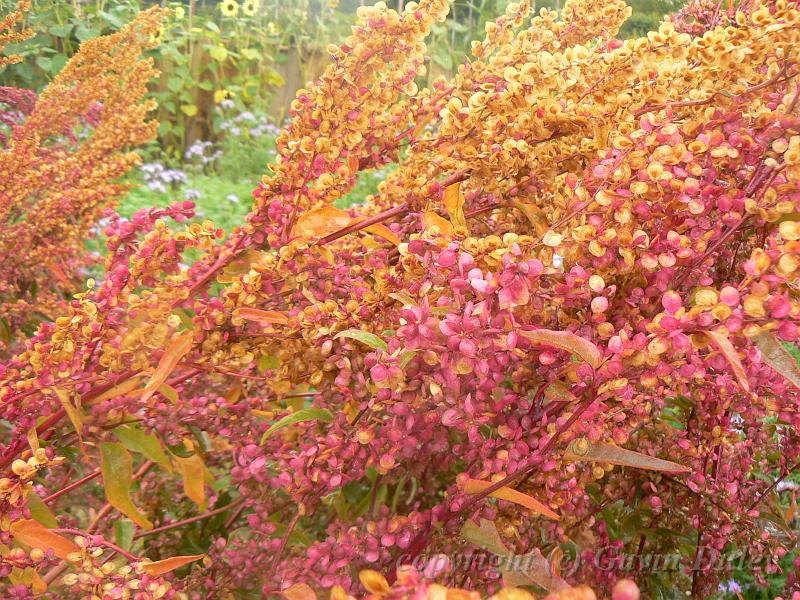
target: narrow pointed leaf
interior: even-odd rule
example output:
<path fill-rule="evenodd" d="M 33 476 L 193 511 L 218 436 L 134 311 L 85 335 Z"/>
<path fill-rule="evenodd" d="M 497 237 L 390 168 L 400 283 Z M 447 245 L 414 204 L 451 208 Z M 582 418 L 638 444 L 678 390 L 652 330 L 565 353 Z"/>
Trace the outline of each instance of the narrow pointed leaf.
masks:
<path fill-rule="evenodd" d="M 29 510 L 32 518 L 43 525 L 48 528 L 57 528 L 58 524 L 55 516 L 49 508 L 37 494 L 30 491 L 27 497 Z"/>
<path fill-rule="evenodd" d="M 37 521 L 32 519 L 28 520 L 20 520 L 11 524 L 10 529 L 11 533 L 16 540 L 30 547 L 40 549 L 44 551 L 52 549 L 55 555 L 62 559 L 66 560 L 69 554 L 80 551 L 80 549 L 74 542 L 67 538 L 52 531 Z"/>
<path fill-rule="evenodd" d="M 504 544 L 494 522 L 482 518 L 479 525 L 475 524 L 471 519 L 466 521 L 460 532 L 462 537 L 479 547 L 500 556 L 507 556 L 513 553 Z"/>
<path fill-rule="evenodd" d="M 135 527 L 134 523 L 128 519 L 119 519 L 114 524 L 114 535 L 117 545 L 126 550 L 130 549 L 134 540 Z"/>
<path fill-rule="evenodd" d="M 560 520 L 560 516 L 541 502 L 530 496 L 506 486 L 499 489 L 489 494 L 490 496 L 518 504 L 523 506 L 539 514 L 555 520 Z M 481 492 L 492 485 L 492 482 L 473 479 L 469 479 L 464 485 L 464 491 L 469 494 L 477 494 Z"/>
<path fill-rule="evenodd" d="M 570 587 L 555 571 L 547 558 L 543 556 L 540 550 L 537 548 L 528 554 L 513 556 L 499 567 L 503 578 L 503 584 L 507 587 L 529 586 L 540 587 L 550 592 L 557 592 Z"/>
<path fill-rule="evenodd" d="M 246 307 L 238 308 L 233 311 L 233 316 L 261 324 L 273 324 L 284 325 L 288 324 L 288 316 L 276 311 L 263 310 Z"/>
<path fill-rule="evenodd" d="M 443 203 L 453 226 L 467 228 L 467 224 L 463 208 L 465 200 L 460 188 L 462 182 L 457 182 L 450 185 L 445 189 Z"/>
<path fill-rule="evenodd" d="M 145 529 L 150 529 L 154 526 L 147 518 L 134 504 L 130 496 L 130 489 L 133 482 L 132 459 L 129 452 L 121 443 L 100 443 L 101 459 L 101 469 L 107 501 L 112 506 L 124 514 L 136 523 Z"/>
<path fill-rule="evenodd" d="M 177 337 L 170 343 L 160 360 L 158 365 L 144 389 L 142 394 L 141 401 L 146 402 L 159 388 L 166 380 L 168 376 L 172 373 L 181 359 L 191 350 L 193 339 L 193 335 L 190 331 Z"/>
<path fill-rule="evenodd" d="M 138 388 L 141 380 L 141 376 L 137 375 L 124 381 L 89 401 L 89 403 L 94 404 L 99 403 L 108 399 L 120 396 L 124 396 L 129 394 Z"/>
<path fill-rule="evenodd" d="M 207 503 L 205 491 L 205 466 L 202 457 L 197 452 L 186 458 L 176 457 L 176 461 L 180 472 L 182 476 L 184 492 L 188 498 L 195 502 L 200 510 L 205 510 Z"/>
<path fill-rule="evenodd" d="M 150 460 L 158 464 L 168 472 L 172 472 L 173 468 L 158 438 L 153 434 L 148 434 L 144 432 L 140 426 L 131 424 L 133 425 L 123 425 L 116 428 L 113 431 L 117 438 L 131 451 L 140 453 Z"/>
<path fill-rule="evenodd" d="M 285 427 L 300 422 L 311 421 L 332 422 L 333 416 L 328 410 L 315 408 L 306 408 L 297 411 L 280 419 L 269 428 L 263 435 L 261 439 L 262 444 L 275 432 Z"/>
<path fill-rule="evenodd" d="M 760 351 L 765 362 L 781 375 L 795 386 L 800 388 L 800 367 L 795 359 L 778 339 L 770 332 L 762 332 L 755 336 L 753 340 Z"/>
<path fill-rule="evenodd" d="M 673 473 L 682 473 L 691 472 L 689 468 L 679 464 L 622 448 L 611 444 L 601 443 L 591 443 L 584 439 L 578 439 L 571 443 L 564 455 L 564 460 L 575 461 L 586 460 L 636 468 L 640 469 Z"/>
<path fill-rule="evenodd" d="M 734 374 L 741 387 L 748 393 L 750 388 L 746 373 L 737 351 L 725 334 L 717 331 L 706 331 L 705 333 L 711 340 L 714 345 L 723 355 L 729 363 Z"/>
<path fill-rule="evenodd" d="M 400 238 L 395 234 L 386 226 L 382 224 L 375 224 L 365 228 L 365 232 L 366 231 L 372 234 L 383 238 L 392 243 L 396 245 L 400 244 L 401 242 Z"/>
<path fill-rule="evenodd" d="M 83 411 L 72 403 L 70 391 L 60 388 L 51 388 L 57 395 L 65 411 L 79 438 L 82 438 L 84 416 Z"/>
<path fill-rule="evenodd" d="M 155 577 L 159 576 L 196 561 L 204 558 L 206 554 L 200 554 L 196 555 L 177 556 L 149 563 L 143 565 L 144 571 L 151 576 Z"/>
<path fill-rule="evenodd" d="M 574 333 L 566 331 L 557 331 L 545 329 L 538 329 L 530 331 L 520 331 L 520 334 L 536 344 L 551 346 L 575 354 L 595 369 L 599 367 L 602 361 L 602 352 L 594 343 Z"/>
<path fill-rule="evenodd" d="M 388 351 L 388 346 L 386 342 L 374 334 L 357 329 L 349 329 L 338 333 L 333 339 L 346 338 L 354 339 L 375 349 L 379 349 L 384 351 Z"/>

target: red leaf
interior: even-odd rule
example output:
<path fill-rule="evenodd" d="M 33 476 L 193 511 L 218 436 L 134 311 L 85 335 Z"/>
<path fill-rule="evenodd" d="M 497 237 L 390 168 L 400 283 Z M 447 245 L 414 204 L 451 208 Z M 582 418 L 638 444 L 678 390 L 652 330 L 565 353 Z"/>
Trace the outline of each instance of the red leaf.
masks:
<path fill-rule="evenodd" d="M 566 331 L 557 331 L 545 329 L 539 329 L 530 331 L 521 331 L 520 334 L 527 338 L 536 344 L 551 346 L 567 351 L 578 356 L 595 369 L 599 367 L 602 361 L 602 352 L 594 343 L 581 337 L 574 333 Z"/>
<path fill-rule="evenodd" d="M 704 333 L 710 338 L 712 342 L 728 361 L 734 374 L 742 388 L 749 393 L 750 388 L 746 373 L 738 354 L 736 350 L 728 338 L 726 334 L 716 331 L 705 331 Z"/>

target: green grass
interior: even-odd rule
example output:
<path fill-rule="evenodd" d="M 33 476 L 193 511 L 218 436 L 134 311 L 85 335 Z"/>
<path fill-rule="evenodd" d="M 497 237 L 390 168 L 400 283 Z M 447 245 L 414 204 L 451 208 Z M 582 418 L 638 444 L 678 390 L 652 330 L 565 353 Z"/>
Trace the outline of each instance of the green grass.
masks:
<path fill-rule="evenodd" d="M 174 202 L 184 200 L 187 188 L 200 191 L 200 197 L 192 200 L 196 203 L 197 219 L 211 219 L 217 226 L 229 231 L 243 222 L 252 205 L 252 191 L 258 183 L 258 176 L 232 180 L 219 175 L 189 174 L 187 185 L 179 189 L 164 193 L 152 191 L 137 179 L 133 180 L 137 186 L 119 203 L 118 212 L 125 217 L 130 217 L 139 209 L 154 207 L 165 207 Z M 227 198 L 233 194 L 238 198 L 238 202 L 233 202 Z"/>
<path fill-rule="evenodd" d="M 165 207 L 174 202 L 184 200 L 186 190 L 198 190 L 201 196 L 195 200 L 198 220 L 209 219 L 218 226 L 228 231 L 244 223 L 245 218 L 252 207 L 252 191 L 258 184 L 261 176 L 251 174 L 235 180 L 221 175 L 188 174 L 188 184 L 180 188 L 163 193 L 150 190 L 137 175 L 132 177 L 134 187 L 118 206 L 118 213 L 124 217 L 129 218 L 138 210 L 153 207 Z M 344 208 L 362 203 L 368 195 L 375 193 L 379 182 L 385 178 L 388 170 L 363 173 L 353 190 L 335 202 L 336 207 Z M 231 194 L 238 198 L 238 203 L 228 199 Z"/>

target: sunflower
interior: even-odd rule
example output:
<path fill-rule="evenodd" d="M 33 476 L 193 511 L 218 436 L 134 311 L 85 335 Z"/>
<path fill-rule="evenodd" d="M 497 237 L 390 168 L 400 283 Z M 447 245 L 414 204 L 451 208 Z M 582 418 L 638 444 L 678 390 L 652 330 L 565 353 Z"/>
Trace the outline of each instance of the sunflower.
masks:
<path fill-rule="evenodd" d="M 238 14 L 239 8 L 239 4 L 234 0 L 223 0 L 219 5 L 220 9 L 224 16 L 229 17 L 234 17 Z"/>
<path fill-rule="evenodd" d="M 242 10 L 245 15 L 250 16 L 254 16 L 257 12 L 259 8 L 260 4 L 259 0 L 245 0 L 242 4 Z"/>
<path fill-rule="evenodd" d="M 160 26 L 156 31 L 150 34 L 150 38 L 149 40 L 151 44 L 155 46 L 159 46 L 163 41 L 165 30 L 164 26 Z"/>

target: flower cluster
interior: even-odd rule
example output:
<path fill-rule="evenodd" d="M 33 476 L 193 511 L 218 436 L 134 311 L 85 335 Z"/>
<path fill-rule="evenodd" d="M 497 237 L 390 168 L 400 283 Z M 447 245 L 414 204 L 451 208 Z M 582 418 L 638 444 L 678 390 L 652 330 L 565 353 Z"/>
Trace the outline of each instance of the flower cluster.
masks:
<path fill-rule="evenodd" d="M 36 446 L 71 459 L 36 470 L 33 488 L 52 512 L 44 515 L 32 494 L 14 496 L 13 515 L 0 521 L 0 543 L 32 548 L 18 563 L 38 575 L 29 553 L 63 548 L 65 531 L 84 531 L 121 575 L 107 589 L 122 590 L 144 556 L 161 559 L 148 568 L 170 580 L 170 590 L 193 599 L 282 595 L 287 598 L 473 598 L 482 593 L 522 600 L 532 588 L 562 599 L 600 596 L 638 600 L 640 584 L 647 598 L 675 592 L 703 599 L 734 578 L 735 555 L 744 551 L 756 587 L 797 563 L 786 482 L 800 467 L 800 369 L 786 347 L 798 340 L 800 247 L 800 6 L 785 0 L 753 0 L 725 13 L 723 22 L 689 30 L 673 18 L 643 38 L 621 41 L 614 36 L 630 11 L 623 1 L 568 0 L 560 13 L 544 9 L 532 17 L 530 2 L 510 3 L 453 78 L 419 90 L 428 32 L 448 11 L 444 0 L 422 0 L 396 12 L 382 3 L 360 9 L 352 37 L 330 51 L 333 63 L 318 81 L 297 93 L 289 125 L 277 140 L 278 157 L 256 190 L 246 226 L 226 234 L 209 221 L 167 227 L 193 214 L 186 202 L 139 213 L 129 222 L 111 216 L 106 274 L 73 298 L 60 317 L 40 326 L 21 352 L 0 365 L 0 469 L 28 474 Z M 342 210 L 333 205 L 363 173 L 397 163 L 366 204 Z M 674 556 L 668 580 L 647 576 L 645 559 Z M 61 598 L 82 593 L 68 586 L 44 574 Z M 783 595 L 799 596 L 797 577 L 788 576 Z M 108 583 L 88 566 L 96 590 Z"/>
<path fill-rule="evenodd" d="M 165 193 L 169 190 L 173 190 L 189 182 L 186 173 L 179 169 L 167 168 L 163 164 L 154 162 L 155 163 L 145 163 L 139 166 L 139 170 L 143 177 L 144 182 L 148 189 L 156 192 Z"/>
<path fill-rule="evenodd" d="M 130 148 L 153 138 L 156 125 L 145 117 L 153 105 L 143 100 L 148 82 L 155 73 L 151 60 L 141 56 L 150 46 L 150 35 L 158 26 L 164 11 L 155 10 L 142 13 L 138 19 L 115 34 L 87 42 L 35 101 L 30 96 L 4 88 L 0 100 L 3 106 L 4 144 L 0 151 L 0 222 L 0 324 L 0 352 L 6 352 L 11 343 L 42 321 L 54 318 L 65 308 L 65 296 L 77 288 L 75 278 L 90 260 L 84 247 L 87 235 L 103 208 L 111 206 L 127 188 L 115 181 L 140 160 Z"/>
<path fill-rule="evenodd" d="M 3 16 L 0 20 L 0 52 L 1 54 L 7 45 L 20 42 L 33 37 L 34 33 L 33 29 L 23 29 L 19 31 L 15 30 L 16 25 L 23 20 L 25 12 L 30 9 L 31 3 L 29 0 L 20 0 L 15 11 Z M 11 55 L 7 56 L 0 56 L 0 68 L 5 67 L 6 65 L 18 63 L 23 59 L 18 55 Z"/>

